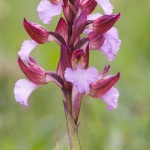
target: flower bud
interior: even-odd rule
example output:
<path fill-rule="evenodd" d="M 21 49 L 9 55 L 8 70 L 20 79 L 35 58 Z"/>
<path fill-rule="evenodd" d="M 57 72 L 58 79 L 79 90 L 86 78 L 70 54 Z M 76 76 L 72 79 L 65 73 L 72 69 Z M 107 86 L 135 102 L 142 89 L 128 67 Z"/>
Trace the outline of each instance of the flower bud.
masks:
<path fill-rule="evenodd" d="M 42 26 L 36 23 L 29 22 L 25 19 L 24 18 L 23 24 L 25 29 L 31 38 L 35 41 L 40 44 L 42 44 L 48 41 L 48 38 L 49 34 L 47 30 Z"/>
<path fill-rule="evenodd" d="M 88 14 L 92 13 L 96 7 L 97 5 L 96 1 L 94 0 L 85 0 L 80 2 L 82 3 L 80 5 L 82 10 L 85 10 L 86 8 L 87 14 Z"/>
<path fill-rule="evenodd" d="M 109 30 L 115 23 L 120 17 L 120 13 L 113 15 L 105 15 L 101 17 L 100 17 L 93 22 L 93 31 L 98 34 L 103 34 Z"/>

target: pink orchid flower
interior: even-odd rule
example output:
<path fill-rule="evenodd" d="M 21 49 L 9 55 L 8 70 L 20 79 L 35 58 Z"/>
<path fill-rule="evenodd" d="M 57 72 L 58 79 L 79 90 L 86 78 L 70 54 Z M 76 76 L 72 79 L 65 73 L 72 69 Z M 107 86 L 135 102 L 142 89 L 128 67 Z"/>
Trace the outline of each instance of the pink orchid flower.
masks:
<path fill-rule="evenodd" d="M 120 47 L 121 41 L 118 36 L 118 30 L 113 27 L 120 17 L 120 13 L 116 14 L 112 14 L 113 10 L 113 7 L 109 0 L 42 0 L 37 7 L 38 14 L 43 23 L 50 24 L 53 17 L 58 16 L 62 11 L 64 17 L 61 16 L 54 31 L 50 31 L 38 23 L 30 22 L 25 19 L 23 21 L 23 25 L 26 31 L 31 38 L 31 40 L 26 40 L 24 41 L 18 54 L 18 63 L 20 68 L 28 79 L 21 79 L 16 82 L 14 89 L 14 93 L 16 101 L 25 106 L 28 106 L 28 100 L 31 93 L 40 86 L 48 83 L 53 82 L 61 89 L 63 96 L 63 101 L 69 137 L 70 149 L 74 149 L 71 147 L 76 145 L 76 149 L 80 149 L 80 144 L 78 136 L 78 121 L 81 105 L 82 97 L 86 94 L 94 98 L 99 98 L 106 104 L 109 111 L 118 107 L 119 91 L 114 87 L 120 77 L 120 72 L 116 75 L 110 75 L 106 76 L 106 74 L 109 70 L 110 66 L 105 67 L 103 71 L 99 73 L 97 69 L 93 66 L 89 67 L 89 58 L 91 50 L 98 50 L 104 54 L 105 54 L 109 61 L 113 61 Z M 50 43 L 52 41 L 57 43 L 60 48 L 60 56 L 56 71 L 45 71 L 29 54 L 40 44 Z M 104 12 L 104 15 L 98 13 L 92 14 L 92 13 L 99 4 Z"/>

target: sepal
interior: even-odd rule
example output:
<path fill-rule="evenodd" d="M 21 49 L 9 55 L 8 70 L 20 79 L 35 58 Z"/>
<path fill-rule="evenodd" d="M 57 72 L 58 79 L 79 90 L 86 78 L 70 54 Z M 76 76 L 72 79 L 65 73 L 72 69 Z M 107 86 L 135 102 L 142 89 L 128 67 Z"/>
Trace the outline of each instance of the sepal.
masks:
<path fill-rule="evenodd" d="M 36 84 L 46 84 L 46 71 L 37 64 L 34 59 L 30 57 L 29 60 L 28 64 L 25 64 L 20 58 L 19 56 L 18 61 L 18 63 L 21 69 L 26 76 L 29 80 Z"/>
<path fill-rule="evenodd" d="M 64 73 L 67 67 L 71 67 L 71 61 L 70 50 L 66 45 L 65 47 L 62 43 L 61 47 L 60 58 L 58 64 L 56 73 L 63 79 L 64 83 L 64 85 L 67 90 L 70 89 L 70 85 L 66 80 L 64 76 Z"/>
<path fill-rule="evenodd" d="M 86 10 L 87 12 L 87 14 L 89 14 L 93 12 L 97 5 L 98 4 L 94 1 L 96 0 L 83 0 L 82 2 L 81 0 L 80 6 L 82 10 Z"/>
<path fill-rule="evenodd" d="M 120 17 L 120 13 L 116 14 L 110 15 L 104 15 L 100 17 L 93 22 L 93 31 L 97 34 L 103 34 L 108 31 L 108 30 L 112 28 L 112 27 L 115 23 Z"/>
<path fill-rule="evenodd" d="M 67 44 L 68 40 L 68 26 L 65 20 L 61 17 L 57 25 L 55 32 L 61 35 L 64 39 Z"/>
<path fill-rule="evenodd" d="M 91 84 L 90 87 L 89 95 L 93 97 L 97 98 L 108 92 L 114 85 L 119 79 L 120 78 L 120 74 L 119 72 L 116 76 L 112 76 L 112 75 L 104 77 L 103 78 L 101 73 L 99 78 L 98 76 L 98 80 L 94 83 Z"/>
<path fill-rule="evenodd" d="M 28 22 L 24 17 L 23 24 L 25 29 L 31 38 L 35 41 L 40 44 L 46 43 L 48 41 L 48 37 L 49 35 L 48 30 L 47 30 L 42 26 L 36 23 L 30 22 Z"/>
<path fill-rule="evenodd" d="M 71 22 L 73 15 L 74 14 L 70 13 L 70 7 L 68 5 L 64 5 L 63 10 L 64 15 L 66 20 L 67 20 L 68 24 L 71 23 Z"/>
<path fill-rule="evenodd" d="M 72 37 L 71 38 L 70 43 L 72 46 L 75 40 L 76 42 L 76 40 L 84 30 L 86 25 L 87 16 L 87 12 L 84 10 L 75 21 L 73 29 Z"/>
<path fill-rule="evenodd" d="M 95 50 L 100 48 L 103 44 L 105 39 L 101 34 L 99 35 L 92 31 L 92 32 L 89 33 L 88 36 L 90 49 Z"/>

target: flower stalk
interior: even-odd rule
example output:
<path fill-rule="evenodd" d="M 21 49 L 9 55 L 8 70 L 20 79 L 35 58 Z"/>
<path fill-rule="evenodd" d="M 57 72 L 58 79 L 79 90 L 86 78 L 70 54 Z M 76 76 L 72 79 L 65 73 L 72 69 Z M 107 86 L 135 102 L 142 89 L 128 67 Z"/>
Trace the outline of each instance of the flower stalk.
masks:
<path fill-rule="evenodd" d="M 79 138 L 78 133 L 78 124 L 76 124 L 74 120 L 71 115 L 71 114 L 67 108 L 66 104 L 64 102 L 64 107 L 66 119 L 67 128 L 69 141 L 70 150 L 81 150 L 81 147 Z"/>
<path fill-rule="evenodd" d="M 112 110 L 118 106 L 118 102 L 119 92 L 114 86 L 120 77 L 120 72 L 115 75 L 110 75 L 106 76 L 110 68 L 109 64 L 101 73 L 93 66 L 89 67 L 89 62 L 90 52 L 97 49 L 107 57 L 109 61 L 113 61 L 120 47 L 121 42 L 118 36 L 118 30 L 112 26 L 120 19 L 120 13 L 116 14 L 112 14 L 114 8 L 108 0 L 103 1 L 99 0 L 42 0 L 37 8 L 38 14 L 43 23 L 50 24 L 52 18 L 57 15 L 63 12 L 64 16 L 59 18 L 55 31 L 49 31 L 42 26 L 34 22 L 30 22 L 25 19 L 23 21 L 24 28 L 32 39 L 24 41 L 18 54 L 18 63 L 22 71 L 29 80 L 23 79 L 18 80 L 15 85 L 14 92 L 16 101 L 25 106 L 28 106 L 28 98 L 33 91 L 41 85 L 44 85 L 50 82 L 54 82 L 62 90 L 65 115 L 69 140 L 70 150 L 81 150 L 80 140 L 78 135 L 79 119 L 80 110 L 82 101 L 82 97 L 86 94 L 94 98 L 99 98 L 106 104 L 109 111 Z M 56 42 L 60 47 L 60 56 L 56 71 L 45 71 L 34 59 L 30 57 L 30 53 L 40 44 L 44 44 L 52 41 Z M 99 13 L 93 14 L 92 13 L 98 5 L 104 10 L 104 15 Z"/>

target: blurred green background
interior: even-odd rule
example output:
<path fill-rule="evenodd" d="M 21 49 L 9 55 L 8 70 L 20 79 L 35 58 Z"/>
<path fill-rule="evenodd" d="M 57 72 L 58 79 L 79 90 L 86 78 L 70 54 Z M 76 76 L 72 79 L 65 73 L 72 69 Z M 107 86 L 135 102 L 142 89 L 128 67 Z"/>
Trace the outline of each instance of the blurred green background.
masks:
<path fill-rule="evenodd" d="M 114 13 L 121 12 L 121 19 L 114 25 L 118 28 L 121 41 L 122 39 L 122 44 L 117 56 L 113 62 L 108 62 L 104 55 L 103 55 L 97 51 L 92 51 L 90 54 L 90 65 L 94 66 L 101 71 L 105 65 L 111 64 L 111 68 L 109 74 L 116 74 L 119 70 L 121 73 L 121 78 L 116 87 L 120 90 L 119 108 L 109 112 L 106 109 L 106 105 L 100 100 L 84 96 L 82 103 L 81 111 L 79 119 L 80 124 L 79 128 L 82 150 L 150 150 L 150 76 L 150 0 L 138 1 L 136 0 L 117 1 L 111 0 L 115 7 Z M 58 144 L 60 150 L 65 149 L 67 150 L 67 143 L 66 126 L 61 93 L 60 89 L 53 83 L 40 87 L 35 91 L 32 94 L 29 99 L 29 107 L 24 107 L 15 102 L 13 91 L 14 85 L 17 80 L 25 77 L 19 68 L 17 62 L 17 54 L 23 41 L 27 39 L 30 39 L 23 27 L 22 21 L 25 16 L 28 21 L 36 22 L 43 25 L 38 17 L 36 10 L 40 0 L 28 0 L 22 1 L 18 0 L 14 1 L 10 0 L 0 0 L 0 150 L 56 150 L 56 145 Z M 55 71 L 59 56 L 59 47 L 54 43 L 50 43 L 38 46 L 32 53 L 32 56 L 47 70 L 51 70 Z M 52 20 L 51 25 L 44 25 L 48 30 L 54 30 L 57 20 L 58 22 L 59 16 Z"/>

